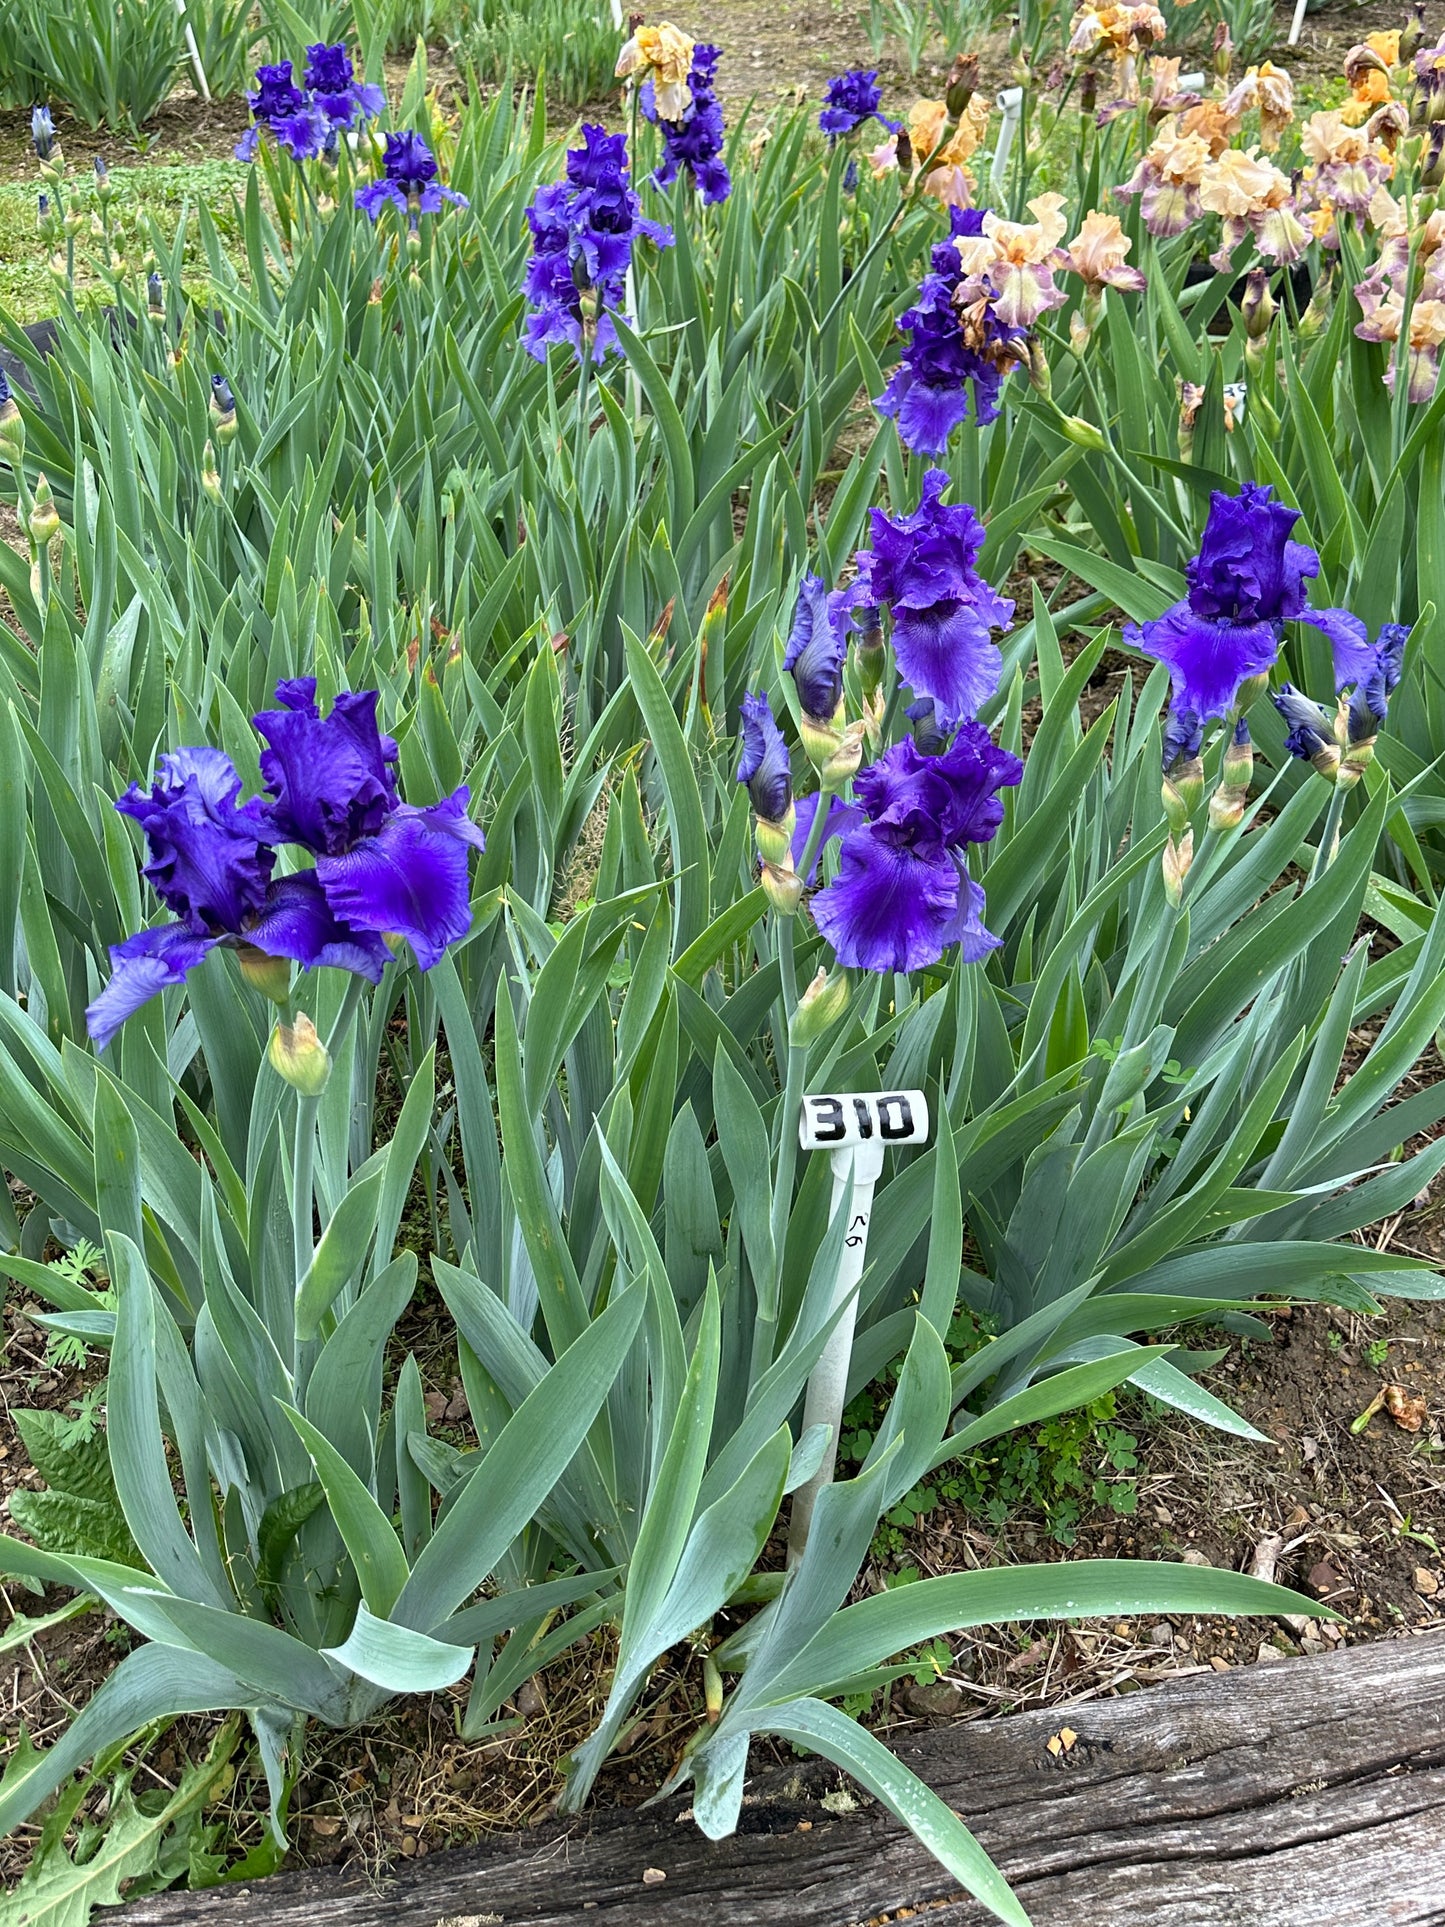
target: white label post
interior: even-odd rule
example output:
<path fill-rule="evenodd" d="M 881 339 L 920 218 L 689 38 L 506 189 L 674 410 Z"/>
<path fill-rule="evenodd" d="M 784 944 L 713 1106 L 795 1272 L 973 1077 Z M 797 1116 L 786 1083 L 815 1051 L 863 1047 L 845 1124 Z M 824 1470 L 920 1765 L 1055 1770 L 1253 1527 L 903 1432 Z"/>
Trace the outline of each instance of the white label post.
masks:
<path fill-rule="evenodd" d="M 802 1556 L 818 1494 L 833 1480 L 856 1320 L 857 1291 L 864 1269 L 874 1190 L 882 1171 L 886 1145 L 925 1143 L 929 1132 L 929 1107 L 922 1091 L 805 1096 L 800 1111 L 799 1140 L 802 1150 L 829 1150 L 832 1174 L 831 1226 L 848 1196 L 849 1218 L 829 1312 L 841 1312 L 809 1380 L 804 1407 L 802 1431 L 819 1424 L 829 1427 L 830 1435 L 819 1470 L 794 1494 L 789 1531 L 788 1563 L 794 1566 Z"/>

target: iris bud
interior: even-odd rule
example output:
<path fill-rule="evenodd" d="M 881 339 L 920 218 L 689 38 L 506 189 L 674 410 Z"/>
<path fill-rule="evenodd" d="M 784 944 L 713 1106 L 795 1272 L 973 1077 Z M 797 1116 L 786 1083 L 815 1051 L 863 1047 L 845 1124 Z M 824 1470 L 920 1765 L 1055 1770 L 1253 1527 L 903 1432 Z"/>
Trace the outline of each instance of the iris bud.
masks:
<path fill-rule="evenodd" d="M 1192 863 L 1193 847 L 1193 830 L 1186 828 L 1177 842 L 1172 834 L 1166 844 L 1162 857 L 1162 867 L 1166 894 L 1171 905 L 1177 909 L 1182 901 L 1183 885 Z"/>
<path fill-rule="evenodd" d="M 291 1025 L 279 1020 L 273 1029 L 268 1049 L 269 1061 L 280 1076 L 303 1096 L 314 1098 L 321 1096 L 329 1079 L 332 1061 L 320 1040 L 311 1019 L 302 1011 Z"/>
<path fill-rule="evenodd" d="M 212 393 L 210 406 L 215 440 L 223 444 L 232 439 L 237 431 L 236 405 L 233 393 L 224 376 L 215 372 L 211 377 Z"/>
<path fill-rule="evenodd" d="M 1400 31 L 1399 54 L 1402 63 L 1411 61 L 1424 40 L 1425 28 L 1423 0 L 1417 0 L 1412 7 L 1406 27 Z"/>
<path fill-rule="evenodd" d="M 1445 181 L 1445 118 L 1432 123 L 1428 150 L 1424 159 L 1420 178 L 1422 186 L 1437 190 Z"/>
<path fill-rule="evenodd" d="M 885 647 L 880 612 L 875 604 L 858 609 L 855 613 L 857 662 L 864 698 L 872 698 L 878 691 L 882 682 L 886 661 Z"/>
<path fill-rule="evenodd" d="M 153 321 L 159 323 L 164 321 L 166 309 L 164 288 L 159 273 L 153 271 L 147 277 L 147 310 L 149 318 Z"/>
<path fill-rule="evenodd" d="M 1242 717 L 1254 704 L 1269 691 L 1269 673 L 1265 672 L 1247 678 L 1240 684 L 1235 694 L 1234 709 Z"/>
<path fill-rule="evenodd" d="M 94 160 L 97 198 L 103 203 L 108 202 L 114 191 L 107 164 L 102 157 L 97 155 Z"/>
<path fill-rule="evenodd" d="M 1227 22 L 1221 19 L 1216 25 L 1213 41 L 1213 58 L 1212 63 L 1215 74 L 1222 79 L 1227 79 L 1231 69 L 1234 50 L 1234 45 Z"/>
<path fill-rule="evenodd" d="M 950 117 L 956 121 L 963 114 L 978 87 L 980 75 L 980 56 L 976 53 L 955 55 L 945 86 L 945 104 Z"/>
<path fill-rule="evenodd" d="M 1047 399 L 1051 394 L 1051 375 L 1043 343 L 1036 337 L 1031 336 L 1027 343 L 1027 369 L 1029 381 L 1036 391 Z M 1073 422 L 1085 427 L 1076 417 L 1062 417 L 1061 424 L 1064 433 L 1072 440 L 1077 440 L 1077 436 L 1071 432 L 1069 424 Z"/>
<path fill-rule="evenodd" d="M 782 915 L 791 916 L 797 913 L 803 891 L 803 880 L 792 867 L 791 860 L 785 865 L 775 864 L 763 859 L 761 866 L 761 884 L 772 907 Z"/>
<path fill-rule="evenodd" d="M 845 1012 L 849 1001 L 850 987 L 847 972 L 841 971 L 831 975 L 825 969 L 820 969 L 803 993 L 789 1023 L 789 1043 L 793 1046 L 805 1046 L 824 1036 Z"/>
<path fill-rule="evenodd" d="M 215 449 L 211 440 L 207 439 L 203 449 L 200 477 L 200 483 L 203 493 L 212 501 L 219 504 L 223 498 L 223 488 L 218 468 Z"/>
<path fill-rule="evenodd" d="M 817 771 L 821 788 L 825 791 L 839 791 L 853 778 L 861 763 L 866 724 L 860 719 L 841 728 L 820 726 L 804 715 L 800 724 L 800 732 L 805 748 Z"/>
<path fill-rule="evenodd" d="M 24 451 L 25 439 L 24 421 L 2 368 L 0 370 L 0 452 L 13 470 L 18 469 Z"/>
<path fill-rule="evenodd" d="M 1060 417 L 1059 426 L 1065 437 L 1077 446 L 1095 453 L 1106 452 L 1108 445 L 1101 431 L 1095 425 L 1077 416 L 1065 415 Z M 1033 373 L 1031 343 L 1031 378 Z"/>
<path fill-rule="evenodd" d="M 1253 772 L 1253 751 L 1247 723 L 1241 718 L 1236 725 L 1234 736 L 1225 753 L 1219 784 L 1210 800 L 1209 825 L 1216 831 L 1236 827 L 1242 819 Z"/>
<path fill-rule="evenodd" d="M 290 998 L 292 967 L 289 960 L 271 956 L 252 945 L 244 944 L 237 948 L 235 954 L 243 979 L 254 989 L 279 1006 L 285 1006 Z"/>
<path fill-rule="evenodd" d="M 1241 313 L 1247 337 L 1253 342 L 1267 335 L 1276 307 L 1269 285 L 1269 273 L 1264 267 L 1250 270 L 1246 280 L 1246 290 L 1241 306 Z"/>
<path fill-rule="evenodd" d="M 45 548 L 60 530 L 60 521 L 47 477 L 42 473 L 37 476 L 36 486 L 28 521 L 29 534 L 37 548 Z"/>
<path fill-rule="evenodd" d="M 768 864 L 790 866 L 792 841 L 796 820 L 795 808 L 790 800 L 784 817 L 775 820 L 759 816 L 755 817 L 755 842 L 760 857 Z"/>

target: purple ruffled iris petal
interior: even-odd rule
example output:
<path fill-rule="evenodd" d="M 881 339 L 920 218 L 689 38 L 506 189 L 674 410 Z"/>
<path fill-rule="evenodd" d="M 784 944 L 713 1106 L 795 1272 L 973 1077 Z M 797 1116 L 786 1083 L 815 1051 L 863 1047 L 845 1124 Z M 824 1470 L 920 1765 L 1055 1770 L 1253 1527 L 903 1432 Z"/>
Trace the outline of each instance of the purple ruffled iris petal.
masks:
<path fill-rule="evenodd" d="M 833 140 L 852 132 L 873 118 L 878 118 L 886 127 L 896 131 L 896 123 L 886 121 L 879 111 L 881 104 L 881 89 L 877 83 L 877 71 L 851 70 L 830 80 L 827 86 L 824 105 L 819 115 L 819 128 Z"/>
<path fill-rule="evenodd" d="M 267 814 L 275 840 L 298 842 L 319 855 L 340 853 L 362 837 L 375 833 L 396 805 L 394 765 L 399 754 L 394 740 L 380 735 L 376 722 L 376 691 L 339 694 L 327 719 L 321 719 L 315 704 L 315 679 L 306 678 L 277 687 L 282 708 L 257 714 L 253 722 L 270 747 L 259 758 L 262 776 L 275 799 Z"/>
<path fill-rule="evenodd" d="M 139 823 L 145 834 L 150 855 L 143 872 L 162 901 L 197 935 L 234 928 L 263 899 L 275 857 L 265 840 L 266 821 L 259 802 L 238 803 L 241 780 L 229 757 L 212 748 L 181 749 L 163 757 L 149 794 L 133 784 L 115 807 Z"/>
<path fill-rule="evenodd" d="M 110 948 L 112 977 L 86 1011 L 87 1030 L 98 1050 L 105 1050 L 125 1020 L 163 990 L 183 983 L 189 970 L 199 964 L 220 939 L 197 935 L 179 922 L 141 932 Z"/>
<path fill-rule="evenodd" d="M 1277 625 L 1261 620 L 1245 625 L 1201 619 L 1185 600 L 1141 628 L 1125 628 L 1125 639 L 1168 665 L 1177 705 L 1193 711 L 1201 721 L 1223 717 L 1232 707 L 1241 682 L 1268 671 L 1277 658 L 1280 638 Z"/>
<path fill-rule="evenodd" d="M 401 805 L 388 817 L 377 834 L 365 838 L 344 853 L 317 859 L 317 876 L 335 915 L 354 928 L 406 939 L 423 970 L 433 967 L 448 945 L 466 935 L 471 924 L 468 866 L 468 849 L 485 847 L 483 835 L 467 817 L 468 789 L 463 785 L 450 797 L 424 810 Z"/>
<path fill-rule="evenodd" d="M 972 716 L 998 686 L 1003 660 L 991 632 L 1008 624 L 1015 605 L 992 590 L 974 566 L 984 538 L 984 529 L 971 507 L 940 502 L 950 478 L 941 470 L 930 470 L 924 478 L 922 505 L 913 514 L 893 520 L 878 508 L 871 511 L 873 548 L 859 555 L 860 594 L 891 607 L 894 648 L 901 674 L 917 694 L 934 698 L 939 721 L 947 726 Z"/>
<path fill-rule="evenodd" d="M 1240 622 L 1293 620 L 1305 609 L 1305 581 L 1318 574 L 1319 558 L 1311 548 L 1288 539 L 1300 512 L 1274 500 L 1271 487 L 1246 482 L 1237 497 L 1214 491 L 1198 556 L 1188 565 L 1189 601 L 1197 614 L 1207 619 Z"/>
<path fill-rule="evenodd" d="M 744 695 L 741 707 L 743 746 L 736 779 L 747 786 L 754 811 L 764 821 L 779 822 L 785 815 L 791 800 L 791 776 L 789 752 L 778 728 L 765 693 Z"/>
<path fill-rule="evenodd" d="M 522 286 L 532 311 L 524 327 L 524 346 L 536 358 L 544 360 L 549 346 L 563 341 L 598 362 L 617 345 L 611 315 L 622 313 L 633 244 L 640 235 L 663 247 L 672 244 L 671 230 L 642 218 L 640 202 L 629 185 L 625 136 L 608 134 L 601 126 L 585 124 L 582 146 L 568 151 L 565 181 L 540 186 L 526 212 L 533 246 Z M 584 320 L 584 291 L 592 295 Z"/>
<path fill-rule="evenodd" d="M 469 205 L 466 197 L 439 184 L 437 160 L 422 135 L 413 130 L 387 134 L 380 179 L 354 191 L 355 206 L 375 221 L 388 202 L 408 212 L 414 203 L 419 213 L 438 213 L 444 202 L 463 207 Z"/>
<path fill-rule="evenodd" d="M 876 971 L 913 971 L 938 961 L 960 919 L 960 876 L 955 859 L 940 847 L 921 851 L 888 843 L 864 831 L 843 839 L 839 875 L 811 901 L 814 920 L 844 967 Z"/>
<path fill-rule="evenodd" d="M 1022 763 L 993 743 L 983 726 L 970 723 L 941 755 L 925 755 L 907 738 L 854 778 L 859 807 L 830 813 L 826 836 L 842 834 L 839 875 L 811 903 L 816 923 L 845 966 L 877 970 L 914 970 L 935 962 L 954 942 L 962 945 L 965 961 L 977 960 L 998 942 L 982 925 L 984 894 L 967 874 L 963 846 L 991 841 L 1004 817 L 998 790 L 1021 780 Z M 800 803 L 794 860 L 800 861 L 799 837 L 806 838 L 817 803 L 810 810 Z"/>

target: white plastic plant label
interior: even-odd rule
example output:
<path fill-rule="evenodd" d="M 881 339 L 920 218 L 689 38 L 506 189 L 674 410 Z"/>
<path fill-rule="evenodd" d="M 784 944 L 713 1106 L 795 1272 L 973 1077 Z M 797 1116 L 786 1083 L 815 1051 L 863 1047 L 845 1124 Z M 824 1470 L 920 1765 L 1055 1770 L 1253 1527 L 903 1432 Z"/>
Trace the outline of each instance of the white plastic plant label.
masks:
<path fill-rule="evenodd" d="M 881 1145 L 922 1143 L 928 1140 L 930 1121 L 928 1102 L 922 1090 L 892 1092 L 807 1095 L 802 1100 L 799 1124 L 799 1143 L 804 1150 L 833 1149 L 870 1143 Z"/>

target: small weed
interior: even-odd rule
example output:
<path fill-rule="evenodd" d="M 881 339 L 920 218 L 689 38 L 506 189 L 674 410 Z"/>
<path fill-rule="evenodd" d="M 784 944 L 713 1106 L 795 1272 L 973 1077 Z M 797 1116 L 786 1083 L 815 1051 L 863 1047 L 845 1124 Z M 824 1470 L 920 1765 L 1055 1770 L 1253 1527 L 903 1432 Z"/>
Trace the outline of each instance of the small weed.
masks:
<path fill-rule="evenodd" d="M 1389 1341 L 1382 1337 L 1368 1342 L 1363 1348 L 1365 1361 L 1371 1366 L 1378 1369 L 1385 1365 L 1389 1349 Z"/>
<path fill-rule="evenodd" d="M 907 1537 L 940 1503 L 961 1509 L 996 1526 L 1021 1513 L 1039 1515 L 1059 1545 L 1072 1546 L 1087 1508 L 1102 1508 L 1126 1517 L 1137 1510 L 1137 1437 L 1118 1423 L 1117 1393 L 1109 1392 L 1086 1406 L 1008 1435 L 953 1463 L 909 1491 L 885 1516 L 873 1543 L 873 1556 L 882 1565 L 893 1565 L 907 1549 Z M 867 1455 L 886 1405 L 876 1385 L 859 1394 L 845 1411 L 839 1450 L 843 1461 L 861 1462 Z M 986 1325 L 966 1310 L 953 1319 L 946 1345 L 954 1362 L 968 1357 L 989 1335 Z M 888 1583 L 905 1583 L 917 1570 L 904 1565 Z M 891 1370 L 879 1383 L 885 1393 L 893 1382 Z"/>

